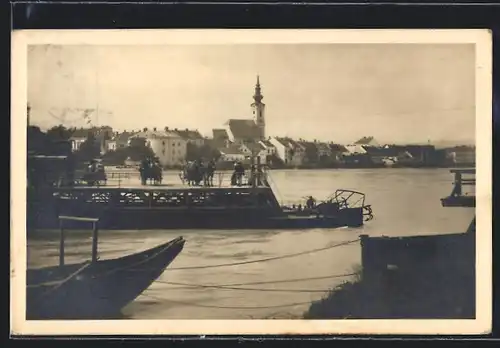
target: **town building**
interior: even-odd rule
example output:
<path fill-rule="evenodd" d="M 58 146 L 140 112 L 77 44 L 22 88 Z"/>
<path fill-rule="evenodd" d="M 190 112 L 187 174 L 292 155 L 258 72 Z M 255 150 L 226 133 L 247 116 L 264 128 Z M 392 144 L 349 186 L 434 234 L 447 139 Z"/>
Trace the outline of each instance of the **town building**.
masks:
<path fill-rule="evenodd" d="M 269 141 L 275 146 L 278 157 L 282 160 L 285 165 L 290 166 L 299 166 L 304 163 L 305 153 L 305 148 L 298 142 L 290 138 L 286 137 L 274 137 Z"/>
<path fill-rule="evenodd" d="M 187 143 L 192 144 L 199 147 L 203 146 L 205 143 L 205 139 L 200 133 L 198 130 L 191 130 L 187 128 L 181 130 L 176 128 L 172 130 L 167 127 L 165 127 L 165 131 L 171 131 L 177 134 L 187 142 Z"/>
<path fill-rule="evenodd" d="M 83 143 L 90 137 L 88 136 L 93 136 L 95 140 L 99 143 L 101 154 L 106 153 L 108 149 L 107 146 L 107 142 L 112 138 L 113 134 L 113 129 L 108 126 L 100 126 L 102 127 L 83 128 L 79 128 L 74 130 L 69 140 L 70 140 L 72 149 L 73 152 L 78 151 Z"/>
<path fill-rule="evenodd" d="M 263 147 L 266 151 L 267 155 L 270 156 L 276 155 L 277 151 L 276 147 L 272 144 L 270 136 L 268 139 L 262 140 L 258 142 L 263 146 Z"/>
<path fill-rule="evenodd" d="M 380 145 L 376 139 L 372 136 L 364 136 L 354 143 L 354 145 L 368 146 L 375 147 L 380 147 Z"/>
<path fill-rule="evenodd" d="M 209 142 L 209 145 L 215 148 L 224 147 L 228 147 L 231 143 L 229 136 L 226 130 L 227 129 L 213 129 L 212 131 L 213 135 Z"/>
<path fill-rule="evenodd" d="M 259 78 L 257 75 L 257 81 L 253 98 L 255 100 L 251 105 L 253 117 L 252 119 L 229 119 L 224 125 L 224 130 L 226 131 L 228 138 L 232 143 L 241 145 L 247 143 L 255 143 L 266 138 L 265 106 L 265 105 L 262 101 L 263 97 L 260 84 Z"/>
<path fill-rule="evenodd" d="M 243 144 L 239 147 L 241 151 L 245 156 L 250 157 L 259 157 L 260 159 L 260 163 L 265 164 L 267 163 L 267 149 L 259 142 L 254 142 L 256 143 L 248 142 L 250 143 Z"/>
<path fill-rule="evenodd" d="M 445 149 L 446 156 L 450 164 L 455 165 L 470 166 L 474 166 L 476 163 L 476 155 L 474 146 L 468 146 L 462 145 L 464 146 L 457 146 L 450 148 Z"/>
<path fill-rule="evenodd" d="M 315 142 L 311 141 L 306 141 L 302 139 L 301 138 L 298 142 L 299 145 L 304 148 L 304 153 L 303 164 L 315 164 L 319 163 L 319 155 L 317 146 Z"/>
<path fill-rule="evenodd" d="M 318 157 L 320 161 L 323 159 L 330 158 L 332 154 L 332 151 L 328 143 L 322 142 L 315 142 L 318 154 Z"/>
<path fill-rule="evenodd" d="M 331 143 L 327 145 L 330 149 L 330 157 L 332 162 L 335 163 L 339 163 L 343 162 L 344 155 L 345 156 L 348 152 L 348 151 L 344 145 L 333 143 Z"/>
<path fill-rule="evenodd" d="M 366 153 L 370 160 L 371 164 L 379 166 L 389 166 L 394 164 L 397 162 L 397 158 L 398 152 L 392 148 L 378 147 L 366 145 L 362 147 L 365 149 Z M 408 153 L 409 158 L 412 158 L 411 154 Z"/>
<path fill-rule="evenodd" d="M 129 132 L 125 130 L 126 131 L 120 132 L 115 132 L 110 140 L 107 141 L 107 150 L 110 151 L 115 151 L 119 149 L 126 148 L 129 144 L 129 138 L 134 135 L 134 132 Z"/>
<path fill-rule="evenodd" d="M 438 160 L 436 157 L 436 150 L 434 146 L 429 144 L 422 145 L 415 144 L 411 145 L 385 145 L 381 148 L 386 152 L 386 156 L 390 156 L 395 158 L 395 162 L 400 165 L 417 166 L 430 166 L 438 164 Z"/>
<path fill-rule="evenodd" d="M 232 143 L 241 145 L 242 144 L 259 141 L 261 138 L 260 134 L 261 131 L 254 121 L 250 119 L 229 119 L 224 125 L 226 131 L 229 139 Z"/>
<path fill-rule="evenodd" d="M 242 151 L 240 147 L 240 145 L 233 144 L 226 147 L 222 147 L 218 149 L 221 155 L 221 156 L 218 161 L 225 162 L 234 162 L 241 161 L 241 162 L 245 161 L 246 157 L 247 157 Z"/>
<path fill-rule="evenodd" d="M 79 128 L 79 129 L 74 130 L 69 140 L 70 140 L 71 144 L 72 151 L 75 152 L 79 150 L 81 146 L 88 138 L 91 131 L 90 129 Z"/>
<path fill-rule="evenodd" d="M 346 156 L 357 155 L 365 155 L 367 152 L 364 146 L 359 144 L 346 144 L 348 145 L 344 145 L 344 147 L 346 151 L 344 155 Z"/>
<path fill-rule="evenodd" d="M 146 128 L 141 132 L 137 133 L 130 137 L 130 144 L 143 144 L 150 147 L 158 158 L 160 163 L 164 167 L 169 167 L 182 165 L 185 161 L 187 150 L 187 141 L 180 136 L 175 132 L 163 130 L 164 131 L 159 131 L 154 127 L 152 131 Z"/>

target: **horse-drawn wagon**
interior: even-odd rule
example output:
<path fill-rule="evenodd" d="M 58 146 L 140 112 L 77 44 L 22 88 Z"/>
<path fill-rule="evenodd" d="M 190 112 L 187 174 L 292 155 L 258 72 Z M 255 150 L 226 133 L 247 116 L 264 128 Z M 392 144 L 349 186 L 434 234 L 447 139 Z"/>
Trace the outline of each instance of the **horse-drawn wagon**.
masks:
<path fill-rule="evenodd" d="M 91 186 L 95 186 L 94 185 L 98 186 L 105 185 L 107 182 L 107 176 L 105 172 L 104 168 L 98 168 L 95 172 L 90 172 L 92 171 L 86 172 L 82 175 L 81 180 L 82 181 Z"/>

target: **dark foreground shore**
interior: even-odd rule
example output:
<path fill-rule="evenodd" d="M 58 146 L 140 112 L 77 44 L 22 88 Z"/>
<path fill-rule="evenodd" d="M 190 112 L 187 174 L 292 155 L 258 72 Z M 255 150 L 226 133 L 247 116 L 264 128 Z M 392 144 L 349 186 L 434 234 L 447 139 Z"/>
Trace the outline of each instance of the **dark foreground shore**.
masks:
<path fill-rule="evenodd" d="M 461 234 L 398 238 L 373 238 L 374 245 L 364 251 L 362 271 L 357 271 L 357 278 L 334 289 L 323 299 L 313 303 L 304 315 L 304 319 L 450 319 L 474 319 L 476 311 L 475 304 L 476 299 L 475 278 L 475 232 Z"/>
<path fill-rule="evenodd" d="M 474 279 L 463 282 L 448 282 L 446 276 L 442 279 L 428 279 L 422 283 L 413 282 L 393 284 L 384 287 L 384 291 L 378 291 L 361 279 L 351 282 L 347 282 L 332 290 L 330 294 L 322 300 L 313 302 L 308 310 L 304 315 L 304 319 L 446 319 L 475 319 L 475 304 Z"/>

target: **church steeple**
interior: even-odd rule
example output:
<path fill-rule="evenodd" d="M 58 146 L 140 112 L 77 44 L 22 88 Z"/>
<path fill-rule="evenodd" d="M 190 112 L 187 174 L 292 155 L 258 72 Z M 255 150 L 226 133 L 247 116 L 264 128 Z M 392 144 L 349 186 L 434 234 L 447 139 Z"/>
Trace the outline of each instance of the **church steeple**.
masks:
<path fill-rule="evenodd" d="M 253 97 L 254 101 L 251 105 L 253 113 L 255 123 L 260 131 L 260 136 L 263 140 L 266 136 L 265 127 L 265 105 L 262 101 L 263 97 L 261 90 L 259 75 L 257 75 L 257 82 L 256 82 L 254 95 Z"/>
<path fill-rule="evenodd" d="M 259 75 L 257 75 L 257 82 L 255 88 L 255 92 L 253 97 L 256 103 L 260 103 L 262 101 L 263 97 L 263 96 L 261 93 L 261 89 L 260 84 Z"/>

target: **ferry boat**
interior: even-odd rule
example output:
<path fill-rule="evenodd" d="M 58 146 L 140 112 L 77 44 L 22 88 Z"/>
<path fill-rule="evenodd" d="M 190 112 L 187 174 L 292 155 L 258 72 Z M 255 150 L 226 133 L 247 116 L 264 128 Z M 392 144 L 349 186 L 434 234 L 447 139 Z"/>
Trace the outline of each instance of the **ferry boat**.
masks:
<path fill-rule="evenodd" d="M 251 183 L 245 186 L 216 187 L 170 186 L 143 186 L 136 188 L 102 186 L 98 187 L 80 186 L 63 186 L 47 188 L 37 206 L 33 207 L 32 222 L 37 228 L 53 228 L 57 226 L 57 215 L 86 216 L 98 218 L 101 226 L 105 229 L 281 229 L 297 229 L 359 227 L 373 218 L 372 208 L 365 204 L 365 194 L 350 190 L 337 190 L 325 200 L 308 207 L 302 201 L 298 204 L 285 206 L 278 201 L 267 179 L 267 171 L 258 169 Z"/>

